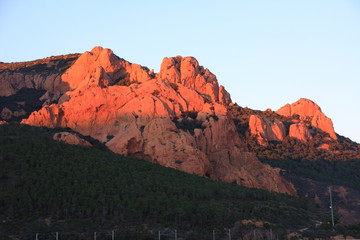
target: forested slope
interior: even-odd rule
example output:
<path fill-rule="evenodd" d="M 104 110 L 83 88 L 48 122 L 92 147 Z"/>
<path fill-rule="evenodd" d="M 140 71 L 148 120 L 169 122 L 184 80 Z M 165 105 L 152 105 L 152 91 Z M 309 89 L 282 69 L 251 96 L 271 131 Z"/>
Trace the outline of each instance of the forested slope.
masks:
<path fill-rule="evenodd" d="M 84 220 L 89 219 L 99 227 L 112 228 L 115 224 L 121 228 L 128 226 L 142 226 L 146 224 L 152 229 L 159 227 L 170 227 L 190 230 L 205 231 L 215 228 L 219 229 L 233 227 L 236 221 L 247 219 L 267 222 L 272 228 L 293 229 L 314 225 L 314 220 L 321 218 L 321 213 L 310 201 L 282 194 L 278 194 L 256 189 L 249 189 L 236 185 L 219 182 L 181 172 L 134 158 L 126 158 L 106 150 L 68 145 L 50 139 L 56 129 L 39 128 L 16 124 L 5 124 L 0 126 L 0 232 L 6 235 L 7 232 L 29 234 L 33 231 L 21 223 L 30 222 L 36 219 L 51 218 L 55 222 L 59 220 L 70 222 L 76 219 Z M 56 230 L 56 223 L 42 230 Z M 87 229 L 86 223 L 82 223 L 81 229 Z"/>

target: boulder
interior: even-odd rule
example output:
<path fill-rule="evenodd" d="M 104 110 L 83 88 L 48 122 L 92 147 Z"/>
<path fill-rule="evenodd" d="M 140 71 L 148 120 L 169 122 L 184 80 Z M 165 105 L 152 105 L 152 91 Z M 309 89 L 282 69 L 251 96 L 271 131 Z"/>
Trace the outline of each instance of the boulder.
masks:
<path fill-rule="evenodd" d="M 92 144 L 85 140 L 81 138 L 77 135 L 72 133 L 66 132 L 58 132 L 53 135 L 53 139 L 58 141 L 62 141 L 68 144 L 75 145 L 86 146 L 91 147 L 92 145 Z"/>

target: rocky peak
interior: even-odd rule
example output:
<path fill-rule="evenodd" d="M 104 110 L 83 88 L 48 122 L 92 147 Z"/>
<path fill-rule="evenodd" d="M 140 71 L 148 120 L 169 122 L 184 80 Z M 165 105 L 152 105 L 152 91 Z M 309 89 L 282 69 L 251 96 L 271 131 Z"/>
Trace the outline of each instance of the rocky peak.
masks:
<path fill-rule="evenodd" d="M 164 58 L 161 65 L 160 71 L 157 75 L 157 78 L 166 79 L 171 82 L 175 84 L 180 84 L 189 88 L 191 88 L 199 92 L 211 102 L 216 102 L 222 104 L 227 104 L 231 103 L 231 99 L 229 94 L 226 91 L 223 86 L 219 86 L 216 76 L 202 66 L 200 66 L 198 62 L 195 58 L 191 57 L 185 57 L 178 56 L 170 58 Z"/>
<path fill-rule="evenodd" d="M 80 86 L 92 84 L 98 85 L 104 87 L 114 84 L 127 77 L 129 81 L 140 82 L 151 79 L 151 74 L 148 69 L 136 64 L 132 64 L 124 60 L 117 57 L 110 49 L 99 47 L 94 47 L 90 52 L 86 52 L 80 56 L 76 62 L 62 75 L 62 82 L 68 85 L 68 90 L 73 90 Z"/>
<path fill-rule="evenodd" d="M 287 104 L 276 111 L 276 113 L 277 113 L 284 116 L 291 116 L 296 114 L 305 119 L 307 117 L 312 117 L 314 116 L 322 113 L 321 109 L 317 104 L 310 100 L 305 98 L 302 98 L 297 101 L 291 104 Z"/>
<path fill-rule="evenodd" d="M 295 102 L 291 104 L 287 104 L 276 111 L 278 114 L 289 117 L 291 116 L 298 115 L 300 121 L 319 129 L 329 134 L 332 139 L 336 140 L 337 138 L 333 125 L 332 120 L 329 118 L 322 112 L 320 107 L 315 103 L 308 99 L 302 98 Z"/>

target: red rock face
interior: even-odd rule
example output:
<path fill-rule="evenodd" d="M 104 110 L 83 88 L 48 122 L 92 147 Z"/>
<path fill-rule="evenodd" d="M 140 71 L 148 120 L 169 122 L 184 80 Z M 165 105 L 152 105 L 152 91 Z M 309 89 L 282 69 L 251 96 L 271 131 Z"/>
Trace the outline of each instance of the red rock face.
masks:
<path fill-rule="evenodd" d="M 161 65 L 160 71 L 157 75 L 157 78 L 166 79 L 171 82 L 176 84 L 180 84 L 191 89 L 194 89 L 205 96 L 209 101 L 224 104 L 232 103 L 231 102 L 230 94 L 226 92 L 223 86 L 219 87 L 218 82 L 215 75 L 211 73 L 208 69 L 204 69 L 198 62 L 195 58 L 191 57 L 182 57 L 179 56 L 171 58 L 164 58 L 164 59 Z"/>
<path fill-rule="evenodd" d="M 299 139 L 297 140 L 306 141 L 304 142 L 311 140 L 312 138 L 311 134 L 309 130 L 305 124 L 301 123 L 296 123 L 291 125 L 290 124 L 289 135 L 291 137 L 293 137 Z"/>
<path fill-rule="evenodd" d="M 31 114 L 28 119 L 23 120 L 22 123 L 38 126 L 59 127 L 69 127 L 83 135 L 89 135 L 106 144 L 112 151 L 129 156 L 139 157 L 155 163 L 204 176 L 228 182 L 234 182 L 249 187 L 253 187 L 291 194 L 296 194 L 295 188 L 279 175 L 279 170 L 263 164 L 251 153 L 244 152 L 244 143 L 240 140 L 233 122 L 227 115 L 227 108 L 223 105 L 231 102 L 230 96 L 223 87 L 219 86 L 215 76 L 208 70 L 199 65 L 196 59 L 190 57 L 186 58 L 178 57 L 164 59 L 160 71 L 156 76 L 147 69 L 138 65 L 129 63 L 114 56 L 110 50 L 97 47 L 90 52 L 84 53 L 62 77 L 63 81 L 67 83 L 70 88 L 60 99 L 58 104 L 46 105 L 40 110 Z M 280 123 L 273 123 L 273 137 L 278 139 L 282 137 L 282 127 Z M 121 86 L 115 85 L 118 79 L 128 78 L 133 83 L 129 86 Z"/>
<path fill-rule="evenodd" d="M 61 77 L 63 86 L 68 86 L 67 90 L 73 90 L 79 87 L 92 85 L 93 84 L 104 87 L 114 84 L 118 79 L 122 79 L 128 77 L 130 82 L 139 82 L 146 81 L 152 78 L 151 74 L 149 70 L 137 64 L 132 64 L 115 56 L 111 50 L 100 47 L 94 47 L 90 52 L 86 52 L 79 57 L 78 59 Z"/>
<path fill-rule="evenodd" d="M 303 98 L 292 104 L 287 104 L 275 112 L 284 116 L 292 116 L 296 114 L 300 116 L 300 120 L 310 122 L 311 126 L 318 128 L 325 132 L 329 133 L 330 137 L 335 140 L 337 139 L 336 133 L 335 133 L 333 125 L 332 120 L 329 118 L 322 112 L 320 107 L 312 101 L 304 98 Z"/>
<path fill-rule="evenodd" d="M 272 120 L 255 115 L 251 115 L 250 117 L 249 124 L 250 133 L 255 136 L 256 136 L 259 143 L 259 144 L 267 146 L 268 142 L 269 141 L 281 141 L 285 138 L 286 134 L 285 126 L 284 125 L 281 121 L 277 120 Z"/>

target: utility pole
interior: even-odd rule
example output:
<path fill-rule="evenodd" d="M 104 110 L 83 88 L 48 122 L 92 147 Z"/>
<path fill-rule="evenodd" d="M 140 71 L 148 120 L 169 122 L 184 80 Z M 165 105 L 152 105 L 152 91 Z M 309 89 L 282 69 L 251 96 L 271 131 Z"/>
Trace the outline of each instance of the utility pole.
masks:
<path fill-rule="evenodd" d="M 115 240 L 115 231 L 113 229 L 112 234 L 112 240 Z"/>
<path fill-rule="evenodd" d="M 228 233 L 229 240 L 231 240 L 231 228 L 230 230 L 229 228 Z"/>
<path fill-rule="evenodd" d="M 215 230 L 213 230 L 213 240 L 215 240 Z"/>
<path fill-rule="evenodd" d="M 59 240 L 59 234 L 60 233 L 56 232 L 56 240 Z"/>
<path fill-rule="evenodd" d="M 161 240 L 161 233 L 162 232 L 158 231 L 158 240 Z"/>
<path fill-rule="evenodd" d="M 330 204 L 331 216 L 332 222 L 332 226 L 334 229 L 334 220 L 333 207 L 332 198 L 332 194 L 331 187 L 329 187 L 328 190 L 329 190 Z"/>

